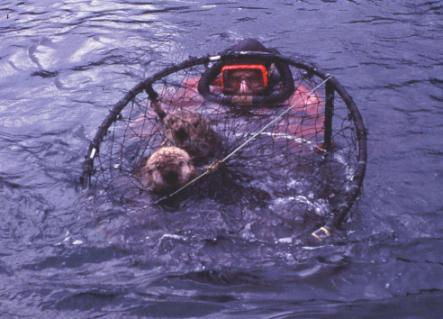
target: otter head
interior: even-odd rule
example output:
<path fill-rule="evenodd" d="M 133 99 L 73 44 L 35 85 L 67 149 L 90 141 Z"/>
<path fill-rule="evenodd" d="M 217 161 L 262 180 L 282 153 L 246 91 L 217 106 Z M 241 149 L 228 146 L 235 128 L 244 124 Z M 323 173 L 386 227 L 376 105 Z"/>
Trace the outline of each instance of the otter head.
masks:
<path fill-rule="evenodd" d="M 192 156 L 197 159 L 206 157 L 214 154 L 215 149 L 219 147 L 218 139 L 215 132 L 212 129 L 208 121 L 204 117 L 197 113 L 183 110 L 176 110 L 165 117 L 163 121 L 165 129 L 166 138 L 173 144 L 187 151 Z"/>
<path fill-rule="evenodd" d="M 174 190 L 184 185 L 195 176 L 195 168 L 188 153 L 182 149 L 175 147 L 162 147 L 154 152 L 148 159 L 142 169 L 142 176 L 143 184 L 147 185 L 155 192 L 165 192 Z"/>

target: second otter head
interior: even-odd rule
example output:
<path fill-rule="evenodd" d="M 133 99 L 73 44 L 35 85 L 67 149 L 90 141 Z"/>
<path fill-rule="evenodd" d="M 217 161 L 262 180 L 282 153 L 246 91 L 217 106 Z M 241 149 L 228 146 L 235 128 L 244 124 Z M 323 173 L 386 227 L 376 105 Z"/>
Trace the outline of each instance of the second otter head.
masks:
<path fill-rule="evenodd" d="M 208 120 L 198 113 L 182 110 L 176 110 L 165 117 L 163 121 L 164 125 L 166 138 L 173 144 L 187 151 L 194 158 L 199 159 L 215 155 L 216 150 L 220 148 L 219 138 L 213 130 Z"/>

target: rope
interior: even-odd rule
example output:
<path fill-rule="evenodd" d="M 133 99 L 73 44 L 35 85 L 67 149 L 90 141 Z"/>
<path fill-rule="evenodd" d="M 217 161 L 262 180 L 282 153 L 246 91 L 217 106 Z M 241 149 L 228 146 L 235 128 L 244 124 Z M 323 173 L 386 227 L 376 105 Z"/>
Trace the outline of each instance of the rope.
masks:
<path fill-rule="evenodd" d="M 170 194 L 164 196 L 153 203 L 157 204 L 165 200 L 173 197 L 199 180 L 205 176 L 210 174 L 216 171 L 223 164 L 242 149 L 248 144 L 255 139 L 261 134 L 268 128 L 279 120 L 293 109 L 296 105 L 291 105 L 279 114 L 272 120 L 261 128 L 260 130 L 253 134 L 241 144 L 221 160 L 216 160 L 207 166 L 205 171 L 175 191 Z M 328 81 L 332 76 L 327 76 L 324 80 L 308 92 L 307 98 L 309 98 L 314 92 Z"/>

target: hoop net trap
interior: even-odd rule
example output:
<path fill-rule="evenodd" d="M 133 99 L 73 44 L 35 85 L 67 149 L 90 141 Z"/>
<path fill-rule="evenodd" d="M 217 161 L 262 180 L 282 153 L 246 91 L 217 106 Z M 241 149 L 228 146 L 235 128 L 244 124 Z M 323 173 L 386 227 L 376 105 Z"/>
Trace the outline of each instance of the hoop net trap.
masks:
<path fill-rule="evenodd" d="M 85 185 L 106 191 L 115 186 L 117 180 L 123 180 L 139 190 L 140 195 L 151 198 L 153 206 L 172 199 L 199 201 L 203 198 L 230 199 L 236 201 L 236 205 L 246 205 L 259 201 L 261 209 L 272 209 L 280 215 L 279 203 L 285 202 L 283 218 L 290 218 L 302 212 L 316 215 L 318 221 L 311 234 L 319 240 L 329 236 L 331 231 L 340 224 L 360 193 L 365 172 L 366 160 L 366 133 L 361 116 L 354 102 L 340 83 L 333 77 L 306 63 L 276 54 L 251 52 L 239 52 L 216 56 L 193 58 L 164 69 L 138 84 L 116 103 L 99 128 L 89 147 L 83 166 L 81 182 Z M 197 174 L 185 186 L 163 194 L 155 194 L 146 185 L 139 174 L 140 168 L 150 155 L 162 146 L 175 144 L 165 133 L 164 116 L 184 113 L 196 113 L 208 122 L 217 139 L 217 143 L 206 146 L 214 149 L 205 156 L 194 161 Z M 223 65 L 239 59 L 253 59 L 274 68 L 273 93 L 257 99 L 226 96 L 220 88 L 219 69 Z"/>

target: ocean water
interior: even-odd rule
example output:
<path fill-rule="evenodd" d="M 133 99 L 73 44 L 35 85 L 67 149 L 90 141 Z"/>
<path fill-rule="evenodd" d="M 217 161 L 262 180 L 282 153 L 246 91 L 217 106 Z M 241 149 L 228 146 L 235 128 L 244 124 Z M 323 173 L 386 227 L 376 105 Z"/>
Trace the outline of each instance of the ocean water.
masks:
<path fill-rule="evenodd" d="M 36 1 L 19 2 L 3 0 L 0 8 L 0 318 L 337 318 L 440 318 L 443 283 L 442 231 L 443 149 L 442 135 L 443 69 L 443 4 L 439 1 L 156 1 Z M 82 161 L 90 141 L 111 106 L 139 81 L 168 65 L 195 56 L 218 52 L 244 38 L 256 37 L 267 46 L 278 48 L 283 54 L 313 62 L 336 77 L 347 89 L 360 109 L 368 130 L 368 166 L 362 195 L 341 230 L 326 244 L 311 245 L 274 240 L 285 233 L 285 225 L 261 219 L 262 224 L 248 224 L 248 217 L 258 213 L 252 208 L 239 215 L 229 213 L 237 206 L 209 206 L 190 215 L 182 212 L 143 212 L 126 203 L 94 200 L 94 195 L 81 188 L 78 181 Z"/>

